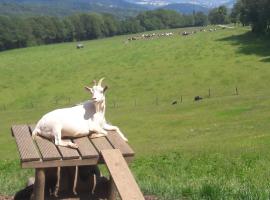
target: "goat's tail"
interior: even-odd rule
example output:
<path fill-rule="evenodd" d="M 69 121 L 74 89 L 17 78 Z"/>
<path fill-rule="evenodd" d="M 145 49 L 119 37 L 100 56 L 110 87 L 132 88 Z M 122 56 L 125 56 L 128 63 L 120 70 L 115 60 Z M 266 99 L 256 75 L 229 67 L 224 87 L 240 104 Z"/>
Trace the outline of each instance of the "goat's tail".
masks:
<path fill-rule="evenodd" d="M 32 134 L 32 138 L 34 141 L 40 132 L 40 129 L 36 127 L 33 131 Z"/>

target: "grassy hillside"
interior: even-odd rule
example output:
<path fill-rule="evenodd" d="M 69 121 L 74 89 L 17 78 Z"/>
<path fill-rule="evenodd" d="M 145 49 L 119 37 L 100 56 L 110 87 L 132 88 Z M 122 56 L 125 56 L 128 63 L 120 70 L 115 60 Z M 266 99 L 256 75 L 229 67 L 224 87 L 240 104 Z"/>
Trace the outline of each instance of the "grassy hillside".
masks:
<path fill-rule="evenodd" d="M 243 28 L 238 28 L 211 32 L 200 32 L 189 37 L 184 37 L 177 34 L 173 37 L 126 42 L 127 36 L 84 42 L 85 49 L 76 50 L 76 43 L 43 46 L 3 52 L 0 55 L 0 155 L 2 159 L 17 159 L 17 151 L 9 130 L 11 124 L 32 123 L 38 120 L 42 114 L 52 109 L 74 104 L 85 100 L 89 97 L 82 87 L 86 84 L 91 84 L 91 80 L 105 76 L 109 89 L 107 95 L 107 119 L 120 127 L 129 139 L 137 154 L 137 158 L 132 167 L 144 192 L 159 195 L 166 199 L 177 199 L 181 197 L 196 199 L 264 199 L 269 197 L 269 183 L 270 175 L 267 169 L 269 165 L 270 123 L 269 77 L 270 71 L 270 51 L 269 47 L 270 41 L 250 34 Z M 21 186 L 8 185 L 0 181 L 0 193 L 9 193 Z M 200 102 L 194 102 L 193 98 L 198 94 L 206 98 Z M 12 162 L 4 163 L 2 169 L 9 165 L 17 165 Z M 3 171 L 0 177 L 8 177 L 9 173 Z M 177 106 L 170 105 L 173 100 L 178 100 Z M 187 29 L 178 29 L 176 33 Z M 237 86 L 239 95 L 235 95 Z"/>

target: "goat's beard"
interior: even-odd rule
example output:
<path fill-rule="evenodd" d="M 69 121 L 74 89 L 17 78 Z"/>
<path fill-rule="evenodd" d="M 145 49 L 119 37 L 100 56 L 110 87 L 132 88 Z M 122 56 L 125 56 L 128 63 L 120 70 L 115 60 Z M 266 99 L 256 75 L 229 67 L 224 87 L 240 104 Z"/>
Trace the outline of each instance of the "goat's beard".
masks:
<path fill-rule="evenodd" d="M 104 112 L 105 110 L 104 111 L 105 107 L 105 101 L 103 100 L 99 101 L 93 101 L 94 104 L 96 109 L 96 112 Z"/>

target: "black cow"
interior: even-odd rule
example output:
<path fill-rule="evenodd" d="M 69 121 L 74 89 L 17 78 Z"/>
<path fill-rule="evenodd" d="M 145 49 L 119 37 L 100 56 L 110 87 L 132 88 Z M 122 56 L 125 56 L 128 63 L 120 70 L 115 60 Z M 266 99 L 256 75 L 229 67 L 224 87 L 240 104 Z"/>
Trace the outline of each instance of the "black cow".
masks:
<path fill-rule="evenodd" d="M 203 99 L 203 97 L 197 96 L 195 96 L 194 99 L 194 101 L 199 101 Z"/>
<path fill-rule="evenodd" d="M 171 105 L 176 105 L 178 102 L 176 100 L 172 102 Z"/>

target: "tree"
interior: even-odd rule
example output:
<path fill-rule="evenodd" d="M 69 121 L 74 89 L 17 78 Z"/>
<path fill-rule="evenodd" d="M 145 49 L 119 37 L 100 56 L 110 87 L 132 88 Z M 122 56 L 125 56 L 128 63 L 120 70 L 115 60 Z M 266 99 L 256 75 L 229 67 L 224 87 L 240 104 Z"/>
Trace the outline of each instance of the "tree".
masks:
<path fill-rule="evenodd" d="M 54 42 L 58 42 L 57 43 L 65 41 L 65 37 L 64 39 L 65 36 L 63 20 L 60 20 L 60 19 L 56 17 L 52 17 L 51 19 L 52 23 L 52 26 L 54 26 L 55 33 L 56 33 L 55 37 Z"/>
<path fill-rule="evenodd" d="M 177 28 L 185 26 L 193 26 L 194 24 L 194 19 L 193 15 L 182 15 L 180 14 L 175 11 L 159 9 L 157 10 L 151 11 L 147 11 L 139 14 L 135 19 L 139 20 L 141 26 L 146 30 L 153 30 L 162 29 L 173 28 Z"/>
<path fill-rule="evenodd" d="M 227 8 L 224 6 L 220 6 L 220 7 L 212 9 L 209 13 L 208 18 L 211 24 L 225 24 L 229 23 L 228 12 Z"/>
<path fill-rule="evenodd" d="M 69 42 L 74 40 L 75 36 L 75 29 L 70 19 L 69 18 L 65 18 L 64 20 L 63 18 L 63 27 L 64 41 L 68 41 Z"/>
<path fill-rule="evenodd" d="M 76 14 L 76 15 L 69 16 L 68 19 L 71 23 L 71 25 L 74 29 L 74 38 L 78 41 L 83 40 L 85 37 L 85 33 L 84 26 L 81 21 L 80 19 L 80 15 Z M 70 26 L 69 28 L 71 28 Z"/>
<path fill-rule="evenodd" d="M 135 18 L 138 19 L 140 22 L 141 26 L 142 26 L 146 29 L 144 30 L 152 31 L 150 30 L 162 29 L 166 28 L 162 21 L 160 16 L 157 15 L 156 11 L 147 11 L 142 13 L 141 13 Z"/>
<path fill-rule="evenodd" d="M 146 30 L 145 29 L 143 26 L 142 27 L 139 20 L 134 18 L 129 18 L 129 19 L 122 21 L 121 22 L 121 27 L 120 25 L 121 29 L 121 34 L 134 33 L 142 32 Z"/>
<path fill-rule="evenodd" d="M 13 35 L 12 31 L 13 27 L 12 28 L 12 23 L 9 17 L 4 16 L 0 16 L 0 50 L 10 49 L 11 48 L 15 48 L 12 41 L 13 41 Z"/>
<path fill-rule="evenodd" d="M 197 26 L 204 26 L 208 24 L 208 22 L 207 15 L 206 15 L 202 12 L 198 12 L 194 14 L 194 25 Z"/>
<path fill-rule="evenodd" d="M 239 6 L 240 13 L 240 17 L 239 17 L 242 24 L 247 25 L 251 25 L 252 29 L 253 32 L 260 33 L 265 33 L 270 31 L 270 1 L 268 0 L 255 0 L 257 1 L 251 0 L 239 0 L 237 4 L 235 5 L 234 9 L 238 8 L 235 6 Z"/>
<path fill-rule="evenodd" d="M 230 19 L 232 23 L 238 23 L 242 22 L 240 20 L 241 10 L 243 6 L 242 3 L 242 1 L 237 1 L 232 9 L 230 16 Z"/>
<path fill-rule="evenodd" d="M 103 15 L 104 23 L 104 32 L 105 36 L 112 36 L 117 34 L 120 33 L 120 24 L 119 22 L 113 15 L 109 14 L 105 14 Z"/>

